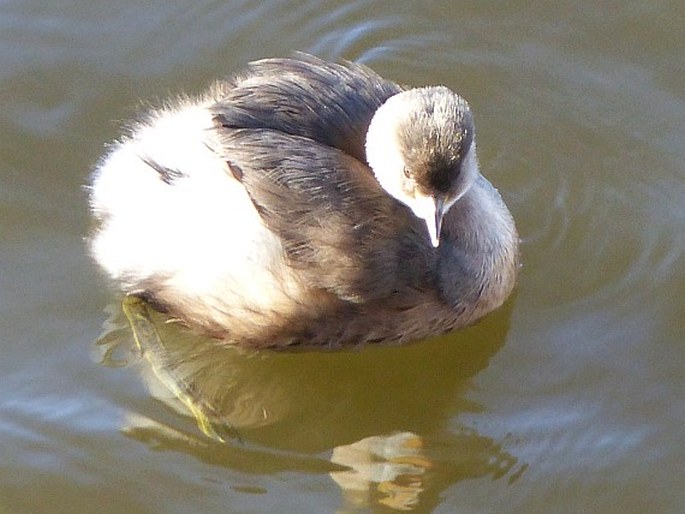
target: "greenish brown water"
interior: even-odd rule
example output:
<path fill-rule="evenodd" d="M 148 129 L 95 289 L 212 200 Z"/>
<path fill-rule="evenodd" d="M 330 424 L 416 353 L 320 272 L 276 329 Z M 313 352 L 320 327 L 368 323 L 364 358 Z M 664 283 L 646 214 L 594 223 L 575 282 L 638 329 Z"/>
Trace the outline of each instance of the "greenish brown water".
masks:
<path fill-rule="evenodd" d="M 685 256 L 685 8 L 681 2 L 616 2 L 601 4 L 456 3 L 340 2 L 174 2 L 154 7 L 134 3 L 9 1 L 0 3 L 0 379 L 0 512 L 19 512 L 388 512 L 405 508 L 420 512 L 685 512 L 685 402 Z M 91 167 L 142 101 L 198 90 L 255 58 L 287 54 L 293 50 L 306 50 L 327 58 L 359 59 L 388 77 L 411 85 L 444 83 L 467 97 L 475 113 L 482 170 L 500 190 L 520 226 L 524 264 L 517 291 L 507 306 L 470 329 L 409 346 L 336 353 L 253 354 L 217 348 L 175 326 L 159 325 L 165 344 L 138 351 L 115 296 L 86 254 L 84 239 L 89 229 L 85 185 Z"/>

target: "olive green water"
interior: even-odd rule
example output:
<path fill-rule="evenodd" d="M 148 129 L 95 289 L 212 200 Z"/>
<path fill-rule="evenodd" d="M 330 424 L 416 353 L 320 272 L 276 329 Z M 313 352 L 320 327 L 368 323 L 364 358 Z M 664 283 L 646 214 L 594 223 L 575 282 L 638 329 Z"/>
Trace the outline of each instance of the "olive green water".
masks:
<path fill-rule="evenodd" d="M 685 306 L 685 8 L 682 2 L 541 3 L 375 2 L 174 2 L 145 7 L 138 3 L 10 1 L 0 2 L 0 369 L 0 513 L 249 512 L 588 512 L 592 513 L 685 512 Z M 86 254 L 84 241 L 89 229 L 85 184 L 91 167 L 142 101 L 195 91 L 255 58 L 286 54 L 301 49 L 324 57 L 362 60 L 386 76 L 411 85 L 444 83 L 467 97 L 475 113 L 482 170 L 501 191 L 520 227 L 524 263 L 516 293 L 505 307 L 468 330 L 401 348 L 375 348 L 339 353 L 252 354 L 222 349 L 154 316 L 161 339 L 148 338 L 139 349 L 117 299 Z"/>

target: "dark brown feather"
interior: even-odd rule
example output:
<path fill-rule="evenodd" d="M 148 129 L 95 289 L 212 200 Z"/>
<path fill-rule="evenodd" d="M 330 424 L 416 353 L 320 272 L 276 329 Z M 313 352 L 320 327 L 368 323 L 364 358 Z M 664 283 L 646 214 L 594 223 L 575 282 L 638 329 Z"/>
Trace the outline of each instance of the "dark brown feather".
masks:
<path fill-rule="evenodd" d="M 341 151 L 304 138 L 269 130 L 230 129 L 218 127 L 221 156 L 242 171 L 241 181 L 268 228 L 279 237 L 293 266 L 298 268 L 310 287 L 324 289 L 347 301 L 358 303 L 389 296 L 408 287 L 416 288 L 432 284 L 431 273 L 435 256 L 421 232 L 421 223 L 410 212 L 383 191 L 365 165 Z"/>
<path fill-rule="evenodd" d="M 266 59 L 250 63 L 245 71 L 222 84 L 219 102 L 211 108 L 218 124 L 227 128 L 271 129 L 287 134 L 305 137 L 330 147 L 339 149 L 362 162 L 366 162 L 364 146 L 367 128 L 375 111 L 390 97 L 403 90 L 400 86 L 383 78 L 365 66 L 352 63 L 337 64 L 303 54 L 298 54 L 298 59 Z"/>

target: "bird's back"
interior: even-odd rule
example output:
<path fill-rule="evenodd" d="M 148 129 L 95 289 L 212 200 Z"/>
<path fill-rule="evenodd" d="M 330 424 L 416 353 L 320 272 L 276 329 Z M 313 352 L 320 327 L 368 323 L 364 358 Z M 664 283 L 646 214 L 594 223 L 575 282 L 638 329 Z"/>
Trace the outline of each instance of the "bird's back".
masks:
<path fill-rule="evenodd" d="M 226 128 L 269 129 L 286 134 L 305 137 L 329 147 L 339 149 L 362 162 L 366 162 L 364 147 L 367 129 L 376 110 L 390 97 L 403 90 L 400 86 L 383 78 L 365 66 L 353 63 L 340 64 L 329 62 L 304 54 L 299 54 L 297 59 L 266 59 L 250 63 L 244 72 L 218 85 L 217 101 L 212 108 L 216 123 Z"/>
<path fill-rule="evenodd" d="M 267 59 L 250 63 L 245 71 L 219 86 L 218 101 L 212 106 L 219 142 L 216 151 L 239 172 L 239 177 L 265 224 L 281 241 L 291 264 L 309 287 L 328 291 L 347 301 L 364 302 L 391 294 L 409 284 L 414 287 L 425 280 L 426 263 L 399 271 L 416 258 L 427 259 L 415 251 L 421 240 L 421 226 L 403 205 L 399 204 L 382 190 L 366 163 L 364 147 L 366 132 L 376 110 L 391 96 L 403 90 L 396 84 L 384 79 L 368 68 L 354 63 L 336 64 L 300 53 L 297 59 Z"/>

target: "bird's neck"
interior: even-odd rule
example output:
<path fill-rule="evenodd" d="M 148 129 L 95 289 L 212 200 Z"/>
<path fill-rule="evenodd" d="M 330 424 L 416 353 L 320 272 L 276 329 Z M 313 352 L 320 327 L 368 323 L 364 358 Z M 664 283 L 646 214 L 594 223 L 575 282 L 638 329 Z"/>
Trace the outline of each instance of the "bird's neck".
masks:
<path fill-rule="evenodd" d="M 473 308 L 472 314 L 475 319 L 501 305 L 513 289 L 518 265 L 518 236 L 512 217 L 496 189 L 483 177 L 479 175 L 472 187 L 451 209 L 443 229 L 443 239 L 438 249 L 438 282 L 444 299 L 456 310 Z"/>

